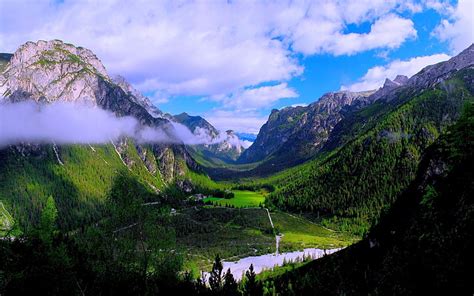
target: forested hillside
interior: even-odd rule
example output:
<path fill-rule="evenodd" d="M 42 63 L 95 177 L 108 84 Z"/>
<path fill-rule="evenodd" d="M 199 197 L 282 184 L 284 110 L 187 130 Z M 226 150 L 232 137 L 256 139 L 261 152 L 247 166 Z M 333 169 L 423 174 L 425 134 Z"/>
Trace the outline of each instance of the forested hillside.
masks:
<path fill-rule="evenodd" d="M 337 224 L 347 230 L 363 233 L 376 221 L 380 213 L 389 208 L 399 194 L 414 178 L 417 165 L 424 150 L 458 118 L 464 105 L 474 99 L 472 85 L 474 69 L 469 68 L 462 70 L 449 80 L 439 84 L 432 89 L 427 89 L 413 95 L 413 89 L 408 89 L 386 105 L 382 104 L 375 104 L 361 110 L 348 120 L 354 123 L 353 118 L 359 118 L 356 124 L 347 124 L 342 120 L 340 125 L 348 127 L 347 132 L 340 135 L 356 134 L 343 147 L 321 155 L 315 160 L 268 180 L 278 185 L 276 191 L 269 196 L 267 203 L 282 209 L 294 211 L 309 211 L 332 217 L 327 223 Z M 356 227 L 344 224 L 358 224 Z"/>
<path fill-rule="evenodd" d="M 281 295 L 394 295 L 471 295 L 474 291 L 470 271 L 474 262 L 472 251 L 474 244 L 473 228 L 474 222 L 474 104 L 470 102 L 458 123 L 447 131 L 443 136 L 427 149 L 418 169 L 416 178 L 397 200 L 393 206 L 381 219 L 379 224 L 373 228 L 364 240 L 338 253 L 307 264 L 300 268 L 264 282 L 263 289 L 269 293 L 277 293 Z"/>
<path fill-rule="evenodd" d="M 54 196 L 60 213 L 58 222 L 62 230 L 71 230 L 99 219 L 102 214 L 107 195 L 120 171 L 135 177 L 144 187 L 157 198 L 172 195 L 177 198 L 189 193 L 198 188 L 204 190 L 215 187 L 207 177 L 189 170 L 184 159 L 170 148 L 163 147 L 164 151 L 158 151 L 157 147 L 147 146 L 135 146 L 132 140 L 120 143 L 104 145 L 67 145 L 63 146 L 49 145 L 19 145 L 0 150 L 0 200 L 15 219 L 19 227 L 24 230 L 37 223 L 40 211 L 43 207 L 48 196 Z"/>

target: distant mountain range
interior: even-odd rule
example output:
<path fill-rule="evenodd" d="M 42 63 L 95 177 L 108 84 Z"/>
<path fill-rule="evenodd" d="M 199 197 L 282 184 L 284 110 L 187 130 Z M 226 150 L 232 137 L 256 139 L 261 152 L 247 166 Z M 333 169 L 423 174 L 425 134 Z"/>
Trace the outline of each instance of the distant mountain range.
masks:
<path fill-rule="evenodd" d="M 186 113 L 182 113 L 177 115 L 173 116 L 174 121 L 182 124 L 189 128 L 197 137 L 205 137 L 209 138 L 209 143 L 199 145 L 195 145 L 188 147 L 194 157 L 204 163 L 217 164 L 235 161 L 240 155 L 245 148 L 239 136 L 235 134 L 231 129 L 224 132 L 220 132 L 206 120 L 199 116 L 191 116 Z"/>

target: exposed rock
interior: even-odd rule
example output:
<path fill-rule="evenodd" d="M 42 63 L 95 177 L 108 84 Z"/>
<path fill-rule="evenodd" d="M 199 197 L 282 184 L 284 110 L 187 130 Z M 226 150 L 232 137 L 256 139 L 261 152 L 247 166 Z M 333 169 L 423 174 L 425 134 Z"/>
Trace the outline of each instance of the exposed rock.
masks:
<path fill-rule="evenodd" d="M 471 44 L 470 46 L 456 56 L 451 58 L 447 61 L 428 66 L 424 68 L 418 73 L 413 76 L 408 80 L 407 85 L 421 87 L 426 88 L 445 80 L 449 79 L 455 72 L 463 68 L 469 67 L 474 65 L 474 44 Z"/>
<path fill-rule="evenodd" d="M 317 151 L 326 140 L 333 127 L 337 124 L 342 117 L 340 112 L 346 106 L 350 106 L 356 102 L 365 100 L 373 91 L 363 92 L 357 92 L 341 91 L 324 94 L 318 101 L 305 107 L 300 106 L 296 107 L 287 107 L 280 110 L 273 109 L 267 122 L 262 127 L 253 145 L 243 152 L 238 161 L 244 163 L 253 162 L 262 160 L 274 154 L 279 154 L 280 157 L 287 156 L 295 160 L 299 159 L 303 159 L 312 155 Z"/>
<path fill-rule="evenodd" d="M 112 112 L 119 116 L 132 116 L 138 119 L 141 124 L 162 129 L 173 142 L 179 143 L 180 141 L 174 132 L 172 124 L 162 112 L 152 104 L 150 100 L 142 95 L 120 76 L 112 80 L 107 73 L 105 68 L 100 61 L 90 50 L 80 47 L 76 47 L 58 40 L 48 41 L 28 42 L 21 46 L 11 57 L 3 54 L 0 58 L 10 58 L 4 70 L 0 75 L 0 95 L 8 102 L 31 100 L 41 103 L 64 102 L 74 102 L 99 107 Z M 197 166 L 182 145 L 153 145 L 152 152 L 157 152 L 158 156 L 146 155 L 144 147 L 137 146 L 141 160 L 150 173 L 155 174 L 158 168 L 162 175 L 166 175 L 166 180 L 170 182 L 175 178 L 183 175 L 187 164 L 197 170 Z M 113 143 L 118 154 L 124 163 L 129 169 L 136 164 L 136 159 L 131 158 L 127 151 L 130 144 L 127 139 L 121 139 L 117 143 Z M 156 166 L 156 161 L 161 162 L 160 166 Z"/>
<path fill-rule="evenodd" d="M 111 80 L 116 84 L 123 89 L 126 93 L 130 95 L 133 101 L 146 109 L 153 117 L 160 118 L 166 118 L 165 114 L 155 106 L 153 104 L 150 99 L 142 95 L 141 93 L 131 86 L 131 84 L 126 81 L 124 77 L 117 75 Z"/>
<path fill-rule="evenodd" d="M 95 96 L 95 91 L 98 87 L 98 77 L 109 80 L 108 74 L 100 61 L 90 50 L 64 43 L 58 40 L 48 41 L 28 42 L 20 47 L 15 53 L 0 78 L 0 93 L 12 101 L 30 99 L 47 102 L 59 101 L 72 102 L 84 102 L 91 105 L 98 105 Z"/>

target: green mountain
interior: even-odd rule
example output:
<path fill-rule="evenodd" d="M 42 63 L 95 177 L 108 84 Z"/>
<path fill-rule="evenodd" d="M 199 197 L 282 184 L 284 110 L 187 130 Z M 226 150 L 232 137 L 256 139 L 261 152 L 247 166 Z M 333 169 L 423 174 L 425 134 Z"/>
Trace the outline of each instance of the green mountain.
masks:
<path fill-rule="evenodd" d="M 317 153 L 324 143 L 334 127 L 342 117 L 342 111 L 344 108 L 362 101 L 365 101 L 372 92 L 352 92 L 344 91 L 342 92 L 328 93 L 324 95 L 316 102 L 304 107 L 300 106 L 296 107 L 287 107 L 280 110 L 273 109 L 267 121 L 262 127 L 253 145 L 248 148 L 239 158 L 240 163 L 263 162 L 259 167 L 272 167 L 272 171 L 279 170 L 302 162 L 309 159 Z"/>
<path fill-rule="evenodd" d="M 474 103 L 467 104 L 464 113 L 458 122 L 426 150 L 418 167 L 416 177 L 364 240 L 333 255 L 309 263 L 285 274 L 267 279 L 263 284 L 265 290 L 281 295 L 467 295 L 474 293 L 470 271 L 474 262 L 472 251 L 474 244 L 473 228 L 474 222 Z"/>
<path fill-rule="evenodd" d="M 332 219 L 323 221 L 329 225 L 338 225 L 344 229 L 362 233 L 377 220 L 380 213 L 394 202 L 397 196 L 413 179 L 423 151 L 441 134 L 458 119 L 465 103 L 474 100 L 472 84 L 474 73 L 472 66 L 474 61 L 472 46 L 459 55 L 446 62 L 431 66 L 411 78 L 406 85 L 392 90 L 368 106 L 351 110 L 337 125 L 319 154 L 313 160 L 258 182 L 272 184 L 277 188 L 267 199 L 266 204 L 285 210 L 309 212 Z M 426 71 L 434 71 L 438 77 L 426 76 Z M 423 80 L 419 76 L 429 77 Z M 353 228 L 354 223 L 359 225 Z"/>
<path fill-rule="evenodd" d="M 9 60 L 0 76 L 0 89 L 4 97 L 3 102 L 32 101 L 41 104 L 48 104 L 52 102 L 82 102 L 114 113 L 118 116 L 131 116 L 137 118 L 142 126 L 159 128 L 177 144 L 162 143 L 145 145 L 128 138 L 111 141 L 98 145 L 68 145 L 20 143 L 0 148 L 0 201 L 22 229 L 27 229 L 38 222 L 39 211 L 43 208 L 48 196 L 55 196 L 61 219 L 59 223 L 62 230 L 72 230 L 82 225 L 98 220 L 101 216 L 105 199 L 119 173 L 124 172 L 134 177 L 159 199 L 167 196 L 169 190 L 188 194 L 203 182 L 211 182 L 204 176 L 199 176 L 200 169 L 183 145 L 176 139 L 171 122 L 146 98 L 138 95 L 123 80 L 119 81 L 111 79 L 98 58 L 88 50 L 55 40 L 47 41 L 29 42 L 19 48 Z M 197 181 L 193 185 L 191 178 Z"/>

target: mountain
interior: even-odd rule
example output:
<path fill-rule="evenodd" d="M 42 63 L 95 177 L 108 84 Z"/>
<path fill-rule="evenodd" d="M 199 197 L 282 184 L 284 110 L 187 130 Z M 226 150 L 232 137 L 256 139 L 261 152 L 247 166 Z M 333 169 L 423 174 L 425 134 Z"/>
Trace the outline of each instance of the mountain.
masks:
<path fill-rule="evenodd" d="M 194 145 L 187 147 L 196 160 L 200 161 L 204 164 L 212 166 L 216 164 L 220 164 L 230 162 L 234 162 L 240 155 L 244 149 L 239 138 L 231 129 L 224 132 L 220 132 L 206 120 L 199 116 L 192 116 L 186 113 L 181 113 L 173 117 L 173 120 L 186 126 L 193 134 L 202 139 L 207 139 L 207 143 L 198 145 Z"/>
<path fill-rule="evenodd" d="M 341 118 L 341 111 L 343 108 L 361 100 L 365 100 L 372 92 L 350 92 L 344 91 L 342 92 L 328 93 L 324 95 L 316 102 L 304 107 L 287 107 L 280 110 L 273 109 L 268 120 L 262 127 L 254 143 L 243 153 L 239 159 L 240 163 L 256 162 L 271 158 L 272 165 L 293 164 L 307 159 L 314 155 L 321 147 L 327 138 L 333 128 Z"/>
<path fill-rule="evenodd" d="M 474 238 L 472 230 L 474 226 L 474 104 L 467 105 L 464 113 L 458 122 L 426 150 L 418 168 L 416 178 L 401 195 L 396 202 L 371 231 L 365 239 L 337 253 L 309 263 L 301 267 L 266 281 L 264 286 L 279 295 L 420 295 L 425 294 L 448 295 L 471 295 L 474 291 L 470 274 L 474 259 L 471 251 L 474 247 Z"/>
<path fill-rule="evenodd" d="M 6 66 L 10 60 L 13 55 L 12 54 L 4 53 L 0 53 L 0 72 L 2 72 L 6 67 Z"/>
<path fill-rule="evenodd" d="M 398 194 L 415 178 L 417 166 L 426 148 L 434 142 L 451 125 L 457 121 L 465 105 L 474 100 L 474 54 L 472 46 L 456 56 L 445 62 L 427 68 L 436 77 L 426 76 L 426 69 L 411 77 L 405 85 L 394 88 L 371 104 L 361 108 L 355 108 L 348 111 L 334 129 L 319 155 L 315 159 L 269 178 L 268 182 L 272 183 L 277 189 L 268 196 L 267 204 L 286 210 L 311 212 L 324 218 L 322 223 L 361 234 L 378 221 L 380 214 L 394 203 Z M 464 64 L 459 64 L 460 59 Z"/>
<path fill-rule="evenodd" d="M 123 138 L 119 140 L 98 145 L 68 145 L 20 143 L 0 149 L 0 199 L 12 215 L 25 229 L 37 220 L 38 214 L 48 196 L 54 196 L 64 220 L 60 222 L 62 229 L 71 229 L 100 217 L 103 203 L 119 172 L 123 171 L 138 178 L 152 193 L 163 196 L 167 195 L 166 191 L 175 187 L 181 191 L 190 192 L 195 188 L 190 179 L 201 170 L 183 145 L 175 144 L 138 144 L 133 139 Z M 113 112 L 117 116 L 131 116 L 137 118 L 141 125 L 160 129 L 170 138 L 179 141 L 176 137 L 172 123 L 146 98 L 140 95 L 123 79 L 111 79 L 101 62 L 90 50 L 55 40 L 49 41 L 28 42 L 20 47 L 9 60 L 0 75 L 0 93 L 3 97 L 1 103 L 31 101 L 41 104 L 49 104 L 53 102 L 72 102 L 92 106 Z"/>
<path fill-rule="evenodd" d="M 374 103 L 382 98 L 387 102 L 399 97 L 399 91 L 411 88 L 425 89 L 431 87 L 440 82 L 448 79 L 452 74 L 470 64 L 473 50 L 472 45 L 461 54 L 451 59 L 449 63 L 441 63 L 424 68 L 421 72 L 409 79 L 405 76 L 399 74 L 393 81 L 388 78 L 379 90 L 356 93 L 345 91 L 325 94 L 316 102 L 306 107 L 288 107 L 281 110 L 272 110 L 267 122 L 262 127 L 254 143 L 239 157 L 238 162 L 243 163 L 262 162 L 247 175 L 263 175 L 290 167 L 308 160 L 322 150 L 327 151 L 338 147 L 342 144 L 334 139 L 333 130 L 340 120 L 353 111 Z M 326 141 L 330 141 L 330 145 L 324 147 Z"/>

